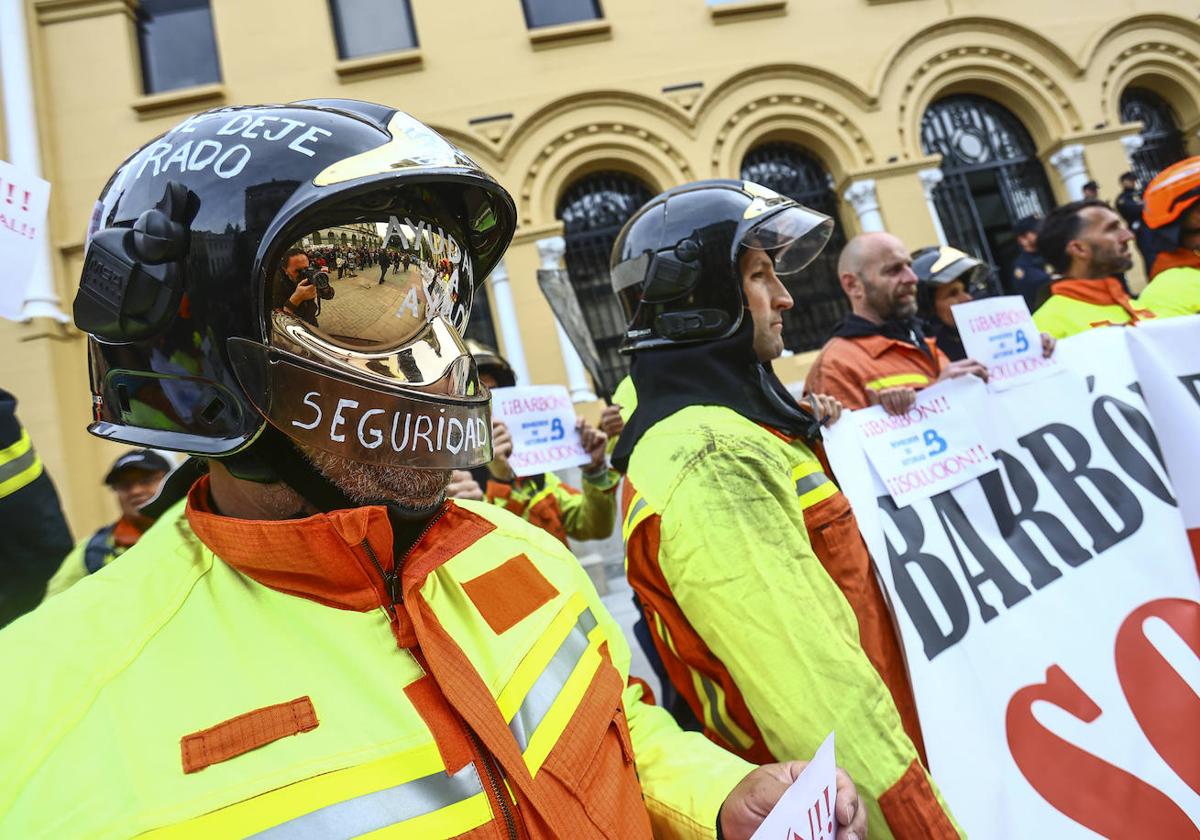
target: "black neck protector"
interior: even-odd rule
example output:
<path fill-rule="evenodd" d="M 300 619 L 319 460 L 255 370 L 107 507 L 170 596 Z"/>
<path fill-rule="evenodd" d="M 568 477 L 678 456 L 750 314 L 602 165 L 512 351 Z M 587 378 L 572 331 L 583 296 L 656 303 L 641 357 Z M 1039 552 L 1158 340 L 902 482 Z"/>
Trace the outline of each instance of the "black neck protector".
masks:
<path fill-rule="evenodd" d="M 740 326 L 732 336 L 718 341 L 643 351 L 634 354 L 631 375 L 638 397 L 637 407 L 624 428 L 612 456 L 613 465 L 624 474 L 634 448 L 642 436 L 658 422 L 691 405 L 713 405 L 726 407 L 749 419 L 788 434 L 814 442 L 820 439 L 820 426 L 812 415 L 798 404 L 773 372 L 769 363 L 759 363 L 753 347 L 753 323 L 748 314 L 744 314 Z"/>

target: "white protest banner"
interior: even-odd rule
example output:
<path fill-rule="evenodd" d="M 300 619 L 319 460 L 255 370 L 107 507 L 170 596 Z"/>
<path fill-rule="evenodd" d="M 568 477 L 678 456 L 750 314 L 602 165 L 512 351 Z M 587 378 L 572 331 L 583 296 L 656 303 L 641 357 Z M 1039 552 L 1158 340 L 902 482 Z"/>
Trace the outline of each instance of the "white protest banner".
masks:
<path fill-rule="evenodd" d="M 0 316 L 15 320 L 20 317 L 27 288 L 32 272 L 47 213 L 50 186 L 48 182 L 0 159 Z"/>
<path fill-rule="evenodd" d="M 986 398 L 986 388 L 980 379 L 969 375 L 938 384 L 918 392 L 916 404 L 902 416 L 891 416 L 878 406 L 851 413 L 851 422 L 856 425 L 866 454 L 896 504 L 902 506 L 950 489 L 994 468 L 987 419 L 978 409 Z"/>
<path fill-rule="evenodd" d="M 1200 315 L 1145 322 L 1136 330 L 1129 332 L 1128 339 L 1143 395 L 1149 406 L 1183 518 L 1197 565 L 1200 569 L 1200 465 L 1196 457 L 1196 437 L 1200 432 Z"/>
<path fill-rule="evenodd" d="M 493 389 L 492 416 L 507 425 L 513 440 L 513 452 L 509 463 L 517 476 L 523 477 L 584 464 L 590 462 L 590 456 L 583 448 L 575 428 L 575 410 L 567 389 L 562 386 L 525 386 Z"/>
<path fill-rule="evenodd" d="M 1023 297 L 1015 295 L 987 298 L 954 305 L 951 310 L 967 355 L 985 365 L 989 371 L 989 390 L 1002 390 L 1061 370 L 1056 356 L 1044 359 L 1040 335 Z"/>
<path fill-rule="evenodd" d="M 834 732 L 830 734 L 817 750 L 812 760 L 780 798 L 774 807 L 752 836 L 750 840 L 835 840 L 837 826 L 834 810 L 836 791 L 836 768 L 834 742 Z"/>
<path fill-rule="evenodd" d="M 996 468 L 958 487 L 903 508 L 896 505 L 870 469 L 855 428 L 838 423 L 824 436 L 833 471 L 851 503 L 893 607 L 902 637 L 931 770 L 958 821 L 972 838 L 1200 837 L 1200 585 L 1173 490 L 1160 453 L 1172 451 L 1194 470 L 1200 462 L 1200 438 L 1192 431 L 1170 449 L 1142 400 L 1124 329 L 1096 329 L 1059 343 L 1063 374 L 988 395 L 985 408 L 995 427 L 1011 433 L 993 452 Z M 1160 345 L 1176 369 L 1200 368 L 1193 341 L 1191 354 L 1179 359 L 1179 347 Z"/>

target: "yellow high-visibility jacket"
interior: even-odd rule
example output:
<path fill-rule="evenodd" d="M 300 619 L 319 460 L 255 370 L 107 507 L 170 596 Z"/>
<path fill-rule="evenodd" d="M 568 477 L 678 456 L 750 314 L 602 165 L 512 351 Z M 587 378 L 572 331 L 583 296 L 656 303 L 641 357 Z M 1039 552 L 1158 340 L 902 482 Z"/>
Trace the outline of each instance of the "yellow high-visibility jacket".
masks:
<path fill-rule="evenodd" d="M 1117 278 L 1100 279 L 1072 279 L 1056 281 L 1050 285 L 1051 296 L 1033 314 L 1033 319 L 1039 330 L 1060 339 L 1097 327 L 1135 325 L 1141 321 L 1156 318 L 1156 312 L 1140 300 L 1133 300 L 1126 294 Z"/>
<path fill-rule="evenodd" d="M 1152 310 L 1160 317 L 1174 317 L 1200 313 L 1200 269 L 1192 267 L 1177 267 L 1163 271 L 1154 277 L 1138 298 L 1139 305 Z"/>
<path fill-rule="evenodd" d="M 641 702 L 641 687 L 627 684 L 629 649 L 580 566 L 555 538 L 488 504 L 450 502 L 394 572 L 391 527 L 383 507 L 366 507 L 276 523 L 224 518 L 208 509 L 204 478 L 188 499 L 162 517 L 117 564 L 80 582 L 0 634 L 0 660 L 7 688 L 0 696 L 0 837 L 350 837 L 379 830 L 398 837 L 564 837 L 678 837 L 714 837 L 720 803 L 753 766 L 676 727 L 666 712 Z"/>
<path fill-rule="evenodd" d="M 611 535 L 615 522 L 616 506 L 616 489 L 620 482 L 620 474 L 610 469 L 595 476 L 583 475 L 582 491 L 564 483 L 553 473 L 515 479 L 511 482 L 488 480 L 485 496 L 487 501 L 503 508 L 544 529 L 566 544 L 568 537 L 578 540 L 604 539 Z"/>
<path fill-rule="evenodd" d="M 838 491 L 825 475 L 816 456 L 799 439 L 788 442 L 729 408 L 695 404 L 657 422 L 638 442 L 628 463 L 623 521 L 628 571 L 673 684 L 688 701 L 712 739 L 752 761 L 763 762 L 789 755 L 811 755 L 831 731 L 837 732 L 837 762 L 850 773 L 868 810 L 871 838 L 955 838 L 959 833 L 903 728 L 891 694 L 859 644 L 857 619 L 847 600 L 814 553 L 805 525 L 805 511 Z"/>

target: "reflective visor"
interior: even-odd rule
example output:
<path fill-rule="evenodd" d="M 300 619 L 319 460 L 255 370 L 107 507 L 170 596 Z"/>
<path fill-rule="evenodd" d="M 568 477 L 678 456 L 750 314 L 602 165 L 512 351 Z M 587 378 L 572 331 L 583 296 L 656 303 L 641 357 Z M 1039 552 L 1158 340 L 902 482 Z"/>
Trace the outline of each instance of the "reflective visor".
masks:
<path fill-rule="evenodd" d="M 745 248 L 764 251 L 772 258 L 778 276 L 790 275 L 803 269 L 822 251 L 833 233 L 833 220 L 827 216 L 784 199 L 788 206 L 764 217 L 746 231 L 739 244 Z M 747 212 L 747 218 L 752 218 L 751 214 L 752 206 Z M 756 204 L 763 199 L 755 199 Z"/>
<path fill-rule="evenodd" d="M 437 221 L 396 208 L 398 213 L 379 216 L 359 215 L 306 232 L 283 250 L 270 280 L 272 312 L 286 312 L 308 325 L 313 334 L 326 342 L 348 350 L 375 352 L 398 348 L 415 337 L 434 316 L 440 315 L 462 335 L 470 315 L 474 281 L 473 265 L 457 234 Z"/>
<path fill-rule="evenodd" d="M 355 461 L 432 469 L 469 468 L 491 460 L 490 395 L 461 339 L 470 315 L 475 274 L 473 256 L 457 225 L 470 211 L 433 187 L 410 185 L 362 195 L 306 214 L 303 232 L 287 234 L 267 268 L 267 345 L 234 339 L 229 342 L 231 360 L 245 389 L 268 420 L 293 439 Z"/>

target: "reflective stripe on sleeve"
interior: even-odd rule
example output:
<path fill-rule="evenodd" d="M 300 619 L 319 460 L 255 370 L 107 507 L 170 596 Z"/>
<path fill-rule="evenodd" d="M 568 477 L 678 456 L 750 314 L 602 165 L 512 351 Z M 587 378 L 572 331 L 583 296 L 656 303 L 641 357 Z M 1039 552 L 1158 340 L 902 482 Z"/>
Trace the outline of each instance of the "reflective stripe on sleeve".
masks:
<path fill-rule="evenodd" d="M 27 431 L 23 429 L 19 440 L 0 452 L 0 498 L 3 498 L 21 489 L 39 477 L 43 470 L 42 464 L 31 444 Z"/>
<path fill-rule="evenodd" d="M 838 488 L 824 472 L 819 462 L 811 461 L 800 464 L 792 470 L 792 479 L 795 484 L 796 493 L 803 509 L 807 509 L 817 503 L 837 494 Z"/>
<path fill-rule="evenodd" d="M 635 493 L 622 526 L 623 539 L 627 542 L 632 533 L 641 522 L 654 513 L 640 493 Z"/>
<path fill-rule="evenodd" d="M 929 377 L 920 373 L 909 373 L 907 374 L 899 374 L 883 377 L 867 382 L 865 387 L 876 391 L 892 387 L 898 387 L 908 385 L 928 385 L 931 381 Z"/>
<path fill-rule="evenodd" d="M 702 707 L 704 721 L 709 731 L 715 732 L 729 745 L 749 750 L 753 745 L 753 738 L 742 730 L 732 719 L 728 713 L 725 693 L 719 684 L 689 665 L 680 657 L 665 623 L 658 613 L 653 613 L 655 629 L 673 655 L 686 667 L 693 681 L 693 687 Z"/>

